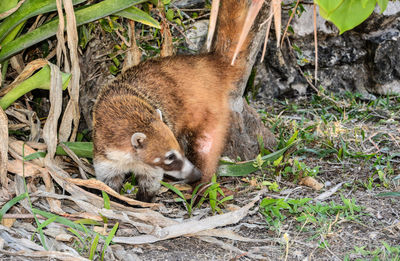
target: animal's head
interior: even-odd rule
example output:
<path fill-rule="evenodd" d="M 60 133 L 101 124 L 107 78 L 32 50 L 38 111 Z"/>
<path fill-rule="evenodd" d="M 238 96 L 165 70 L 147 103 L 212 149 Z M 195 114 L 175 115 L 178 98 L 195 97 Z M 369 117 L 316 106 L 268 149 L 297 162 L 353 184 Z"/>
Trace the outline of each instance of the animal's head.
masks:
<path fill-rule="evenodd" d="M 184 155 L 184 153 L 171 130 L 162 120 L 161 112 L 157 110 L 159 117 L 148 125 L 145 131 L 134 133 L 131 137 L 131 142 L 137 157 L 146 164 L 156 168 L 162 169 L 164 173 L 179 180 L 183 180 L 188 183 L 192 183 L 198 181 L 201 177 L 201 173 Z"/>

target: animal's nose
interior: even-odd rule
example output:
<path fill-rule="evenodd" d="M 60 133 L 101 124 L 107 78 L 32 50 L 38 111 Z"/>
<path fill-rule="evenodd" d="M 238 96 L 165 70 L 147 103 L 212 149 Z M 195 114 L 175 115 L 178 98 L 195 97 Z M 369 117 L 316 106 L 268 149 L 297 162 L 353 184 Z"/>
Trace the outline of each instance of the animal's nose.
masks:
<path fill-rule="evenodd" d="M 185 179 L 185 182 L 188 183 L 193 183 L 200 180 L 202 175 L 201 171 L 196 167 L 194 165 L 192 171 Z"/>

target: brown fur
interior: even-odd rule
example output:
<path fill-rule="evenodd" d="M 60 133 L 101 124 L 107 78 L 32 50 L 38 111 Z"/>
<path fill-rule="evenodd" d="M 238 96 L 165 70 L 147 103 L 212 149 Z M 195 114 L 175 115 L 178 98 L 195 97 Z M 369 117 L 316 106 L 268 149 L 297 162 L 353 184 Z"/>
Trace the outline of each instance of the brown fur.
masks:
<path fill-rule="evenodd" d="M 99 161 L 107 160 L 107 152 L 110 148 L 129 153 L 136 153 L 131 143 L 131 137 L 133 133 L 140 132 L 145 134 L 149 143 L 145 150 L 148 155 L 140 159 L 154 159 L 172 148 L 186 155 L 202 173 L 202 182 L 208 182 L 215 172 L 219 158 L 224 147 L 229 123 L 230 113 L 228 100 L 230 91 L 234 89 L 235 83 L 240 77 L 247 44 L 242 49 L 238 62 L 234 67 L 230 66 L 230 61 L 246 14 L 247 6 L 247 0 L 222 0 L 221 12 L 214 52 L 206 54 L 190 56 L 177 56 L 151 60 L 130 68 L 116 78 L 114 82 L 103 88 L 98 97 L 94 110 L 94 157 Z M 162 111 L 164 125 L 158 118 L 155 112 L 156 108 Z M 171 130 L 173 135 L 167 133 L 165 125 Z M 143 162 L 150 165 L 154 162 Z M 236 13 L 236 17 L 231 16 Z M 120 181 L 118 177 L 118 186 Z"/>

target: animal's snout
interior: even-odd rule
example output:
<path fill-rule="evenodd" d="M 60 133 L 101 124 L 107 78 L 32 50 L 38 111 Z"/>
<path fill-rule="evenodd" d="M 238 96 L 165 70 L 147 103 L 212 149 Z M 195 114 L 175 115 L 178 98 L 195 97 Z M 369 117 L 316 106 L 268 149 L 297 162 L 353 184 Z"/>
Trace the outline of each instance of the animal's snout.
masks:
<path fill-rule="evenodd" d="M 186 183 L 193 183 L 201 179 L 202 174 L 200 170 L 191 163 L 188 159 L 184 158 L 182 166 L 180 170 L 169 171 L 165 171 L 165 174 L 169 176 L 173 177 L 179 180 L 183 180 Z"/>
<path fill-rule="evenodd" d="M 200 180 L 202 176 L 202 175 L 201 171 L 196 167 L 194 165 L 192 171 L 185 179 L 185 183 L 193 183 Z"/>

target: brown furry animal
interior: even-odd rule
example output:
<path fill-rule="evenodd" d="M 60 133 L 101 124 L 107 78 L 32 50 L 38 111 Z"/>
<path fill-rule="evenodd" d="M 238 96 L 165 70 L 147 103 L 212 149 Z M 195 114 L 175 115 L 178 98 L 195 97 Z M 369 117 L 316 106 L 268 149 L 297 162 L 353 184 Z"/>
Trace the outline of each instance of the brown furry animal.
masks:
<path fill-rule="evenodd" d="M 160 186 L 159 182 L 165 174 L 190 182 L 195 182 L 201 178 L 201 182 L 208 182 L 214 174 L 225 143 L 230 118 L 229 93 L 234 89 L 236 81 L 240 78 L 246 47 L 245 45 L 236 66 L 230 66 L 230 60 L 240 32 L 239 27 L 243 24 L 247 8 L 247 0 L 223 0 L 220 9 L 220 18 L 214 52 L 200 55 L 167 57 L 151 60 L 130 68 L 120 75 L 110 84 L 104 87 L 99 95 L 94 108 L 94 165 L 97 178 L 118 191 L 122 186 L 124 175 L 130 171 L 135 172 L 139 185 L 138 200 L 151 201 L 156 194 Z"/>

